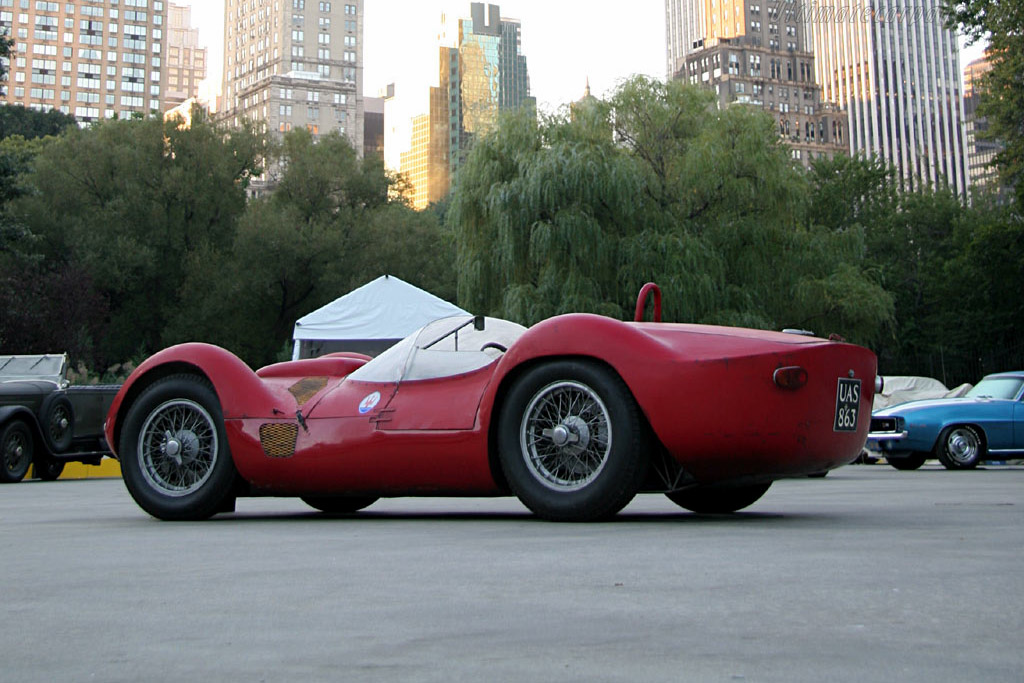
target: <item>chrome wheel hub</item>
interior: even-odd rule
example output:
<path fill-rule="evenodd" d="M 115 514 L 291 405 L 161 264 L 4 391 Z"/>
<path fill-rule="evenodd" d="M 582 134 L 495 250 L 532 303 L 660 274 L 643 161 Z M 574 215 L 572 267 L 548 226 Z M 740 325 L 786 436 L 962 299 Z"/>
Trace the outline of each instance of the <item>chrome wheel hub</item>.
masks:
<path fill-rule="evenodd" d="M 950 456 L 955 460 L 962 463 L 968 463 L 976 457 L 978 450 L 978 444 L 976 439 L 972 433 L 965 430 L 957 430 L 951 433 L 947 441 L 947 450 Z"/>
<path fill-rule="evenodd" d="M 173 399 L 160 405 L 149 414 L 140 431 L 138 443 L 138 456 L 140 468 L 147 485 L 165 495 L 183 496 L 198 490 L 209 478 L 217 461 L 219 445 L 216 425 L 210 413 L 201 405 L 188 399 Z"/>
<path fill-rule="evenodd" d="M 520 444 L 524 460 L 530 473 L 546 487 L 563 492 L 580 490 L 594 480 L 605 466 L 611 446 L 611 423 L 609 411 L 594 390 L 584 384 L 573 381 L 558 381 L 541 388 L 530 401 L 523 416 L 520 431 Z"/>

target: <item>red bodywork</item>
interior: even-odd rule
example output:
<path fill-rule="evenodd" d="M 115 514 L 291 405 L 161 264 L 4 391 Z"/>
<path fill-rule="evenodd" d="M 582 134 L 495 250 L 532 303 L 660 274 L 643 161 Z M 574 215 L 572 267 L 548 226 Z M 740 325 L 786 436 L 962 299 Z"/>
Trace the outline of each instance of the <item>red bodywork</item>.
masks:
<path fill-rule="evenodd" d="M 346 377 L 367 361 L 353 356 L 293 361 L 253 371 L 233 354 L 215 346 L 193 343 L 168 348 L 145 361 L 126 382 L 112 405 L 105 428 L 108 441 L 118 451 L 121 424 L 133 399 L 156 378 L 184 372 L 203 375 L 212 383 L 221 403 L 231 453 L 238 471 L 257 494 L 496 495 L 507 494 L 493 450 L 499 405 L 521 369 L 554 358 L 590 358 L 608 365 L 624 380 L 664 450 L 698 483 L 782 478 L 820 472 L 851 462 L 860 453 L 868 432 L 877 360 L 871 351 L 851 344 L 785 333 L 699 325 L 624 322 L 589 314 L 569 314 L 548 319 L 527 330 L 499 359 L 478 370 L 439 379 L 367 382 Z M 858 415 L 853 431 L 835 430 L 838 378 L 860 379 Z M 293 452 L 276 450 L 260 434 L 274 424 L 297 434 Z M 798 388 L 781 388 L 772 378 L 778 367 L 803 367 L 808 381 Z"/>

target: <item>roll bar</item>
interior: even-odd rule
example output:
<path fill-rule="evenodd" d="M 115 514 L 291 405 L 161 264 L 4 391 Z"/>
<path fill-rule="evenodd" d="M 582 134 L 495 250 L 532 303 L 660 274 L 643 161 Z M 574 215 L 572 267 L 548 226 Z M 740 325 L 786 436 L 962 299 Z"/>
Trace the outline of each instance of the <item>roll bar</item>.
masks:
<path fill-rule="evenodd" d="M 643 320 L 648 295 L 653 292 L 654 303 L 653 306 L 653 322 L 661 322 L 662 317 L 661 304 L 661 290 L 654 282 L 648 282 L 642 286 L 638 296 L 634 318 L 634 322 L 642 322 Z"/>

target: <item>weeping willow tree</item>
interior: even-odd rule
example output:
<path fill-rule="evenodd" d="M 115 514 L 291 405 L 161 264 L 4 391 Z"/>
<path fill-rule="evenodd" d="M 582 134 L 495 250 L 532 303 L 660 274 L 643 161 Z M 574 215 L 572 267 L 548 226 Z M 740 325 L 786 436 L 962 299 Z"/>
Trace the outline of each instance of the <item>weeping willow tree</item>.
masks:
<path fill-rule="evenodd" d="M 797 325 L 868 341 L 891 314 L 892 300 L 865 269 L 863 235 L 856 229 L 836 230 L 807 221 L 809 181 L 779 142 L 772 119 L 764 113 L 739 106 L 718 110 L 712 94 L 677 83 L 663 83 L 639 77 L 624 83 L 608 101 L 593 100 L 539 121 L 525 112 L 510 115 L 477 144 L 460 172 L 448 217 L 458 243 L 459 303 L 468 309 L 530 323 L 561 312 L 588 311 L 621 318 L 630 314 L 639 286 L 652 279 L 662 285 L 665 319 L 773 328 Z"/>

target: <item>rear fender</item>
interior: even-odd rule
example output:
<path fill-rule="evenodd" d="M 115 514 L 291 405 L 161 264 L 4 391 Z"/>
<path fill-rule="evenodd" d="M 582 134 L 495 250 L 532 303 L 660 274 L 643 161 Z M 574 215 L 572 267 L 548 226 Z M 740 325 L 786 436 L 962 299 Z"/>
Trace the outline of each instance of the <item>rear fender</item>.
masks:
<path fill-rule="evenodd" d="M 548 319 L 528 329 L 500 360 L 498 368 L 481 404 L 481 426 L 487 426 L 506 388 L 525 367 L 548 359 L 572 357 L 593 359 L 607 365 L 621 377 L 635 394 L 638 385 L 643 385 L 660 376 L 667 362 L 671 362 L 674 356 L 673 350 L 653 337 L 617 320 L 593 314 L 567 314 Z M 594 353 L 594 339 L 601 341 L 601 354 L 598 358 Z"/>

